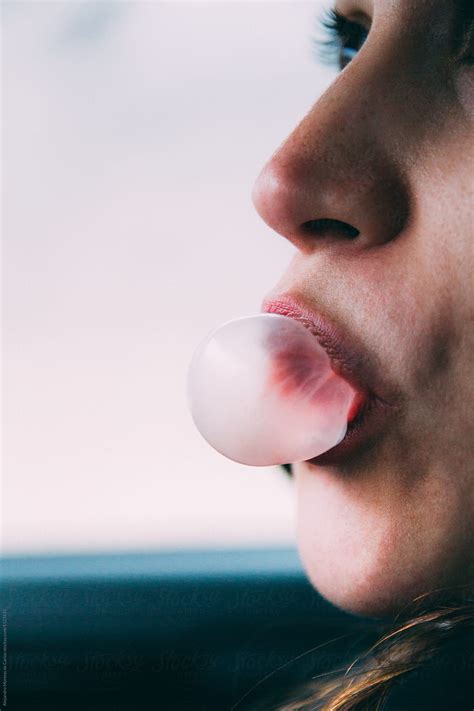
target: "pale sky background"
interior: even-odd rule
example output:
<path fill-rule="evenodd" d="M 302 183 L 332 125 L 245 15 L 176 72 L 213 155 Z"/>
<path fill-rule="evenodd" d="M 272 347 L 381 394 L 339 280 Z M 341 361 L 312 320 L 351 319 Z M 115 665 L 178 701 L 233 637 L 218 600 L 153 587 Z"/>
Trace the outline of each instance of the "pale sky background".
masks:
<path fill-rule="evenodd" d="M 195 429 L 187 408 L 185 386 L 187 368 L 194 349 L 210 329 L 231 318 L 258 312 L 261 301 L 288 264 L 294 248 L 262 223 L 250 202 L 251 185 L 261 166 L 334 77 L 335 71 L 317 65 L 311 53 L 311 37 L 322 2 L 192 2 L 15 2 L 3 2 L 2 140 L 3 158 L 3 551 L 9 553 L 142 549 L 170 547 L 292 544 L 294 540 L 294 503 L 292 485 L 278 468 L 250 468 L 228 461 L 209 447 Z"/>

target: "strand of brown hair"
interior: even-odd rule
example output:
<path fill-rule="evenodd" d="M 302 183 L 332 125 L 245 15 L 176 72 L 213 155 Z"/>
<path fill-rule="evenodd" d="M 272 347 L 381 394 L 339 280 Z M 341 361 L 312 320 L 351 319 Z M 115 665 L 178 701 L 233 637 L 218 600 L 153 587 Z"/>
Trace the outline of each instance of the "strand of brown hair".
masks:
<path fill-rule="evenodd" d="M 392 628 L 361 656 L 356 659 L 346 668 L 337 670 L 333 673 L 315 677 L 299 691 L 298 697 L 277 706 L 273 711 L 381 711 L 390 690 L 395 683 L 411 672 L 422 667 L 450 639 L 454 637 L 467 626 L 474 627 L 474 600 L 470 599 L 461 603 L 433 605 L 433 599 L 442 595 L 443 590 L 418 597 L 411 605 L 411 615 L 398 615 Z"/>

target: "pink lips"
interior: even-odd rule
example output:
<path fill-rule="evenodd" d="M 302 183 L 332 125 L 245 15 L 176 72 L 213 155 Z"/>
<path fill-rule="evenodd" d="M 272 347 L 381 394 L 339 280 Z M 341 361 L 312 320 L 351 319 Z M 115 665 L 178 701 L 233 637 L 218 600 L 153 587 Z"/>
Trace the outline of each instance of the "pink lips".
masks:
<path fill-rule="evenodd" d="M 281 314 L 300 321 L 312 332 L 329 355 L 334 371 L 344 378 L 354 389 L 356 393 L 348 418 L 349 423 L 346 435 L 342 442 L 327 452 L 312 459 L 310 463 L 318 465 L 342 464 L 366 445 L 373 443 L 373 439 L 381 432 L 382 424 L 391 405 L 374 392 L 368 381 L 375 381 L 376 377 L 369 365 L 370 358 L 350 343 L 345 335 L 321 315 L 309 309 L 297 297 L 288 294 L 272 299 L 265 299 L 261 307 L 264 312 Z"/>

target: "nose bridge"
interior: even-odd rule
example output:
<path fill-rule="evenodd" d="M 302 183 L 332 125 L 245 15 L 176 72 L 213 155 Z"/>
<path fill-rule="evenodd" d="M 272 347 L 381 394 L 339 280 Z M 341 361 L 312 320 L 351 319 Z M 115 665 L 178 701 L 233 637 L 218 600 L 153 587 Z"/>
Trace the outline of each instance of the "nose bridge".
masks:
<path fill-rule="evenodd" d="M 359 247 L 382 244 L 396 237 L 407 221 L 409 204 L 408 191 L 402 165 L 397 162 L 396 137 L 395 117 L 386 96 L 387 89 L 373 73 L 369 75 L 362 70 L 363 62 L 355 60 L 324 94 L 267 163 L 257 180 L 253 195 L 257 209 L 263 218 L 272 228 L 292 241 L 302 250 L 312 249 L 323 244 L 318 238 L 333 225 L 332 233 L 348 237 L 348 231 L 339 229 L 342 224 L 352 227 L 358 235 L 353 244 Z"/>

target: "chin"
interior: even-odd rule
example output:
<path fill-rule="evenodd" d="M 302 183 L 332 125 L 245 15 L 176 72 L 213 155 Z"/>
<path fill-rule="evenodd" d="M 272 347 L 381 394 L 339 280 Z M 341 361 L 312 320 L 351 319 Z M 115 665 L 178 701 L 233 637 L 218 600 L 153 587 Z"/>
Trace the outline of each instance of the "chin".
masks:
<path fill-rule="evenodd" d="M 441 588 L 446 588 L 452 594 L 455 587 L 466 583 L 467 538 L 462 526 L 458 528 L 459 535 L 453 535 L 458 507 L 450 507 L 448 495 L 442 497 L 443 506 L 434 506 L 425 498 L 422 502 L 417 498 L 391 496 L 386 492 L 389 487 L 367 486 L 362 492 L 357 485 L 323 474 L 296 473 L 298 500 L 298 546 L 301 559 L 310 580 L 319 593 L 336 606 L 354 614 L 370 617 L 392 617 L 401 612 L 409 614 L 415 599 L 422 595 L 432 595 L 436 590 L 436 601 L 439 602 Z"/>
<path fill-rule="evenodd" d="M 303 537 L 299 544 L 300 556 L 311 583 L 322 596 L 336 606 L 352 614 L 366 617 L 379 618 L 393 617 L 399 613 L 408 614 L 415 611 L 416 601 L 420 596 L 437 594 L 436 602 L 439 602 L 439 590 L 445 588 L 451 591 L 458 582 L 453 575 L 446 575 L 446 571 L 429 565 L 425 569 L 415 555 L 409 561 L 409 553 L 384 550 L 383 554 L 378 552 L 377 540 L 372 541 L 372 547 L 356 554 L 350 550 L 340 548 L 337 552 L 310 545 L 307 537 Z"/>
<path fill-rule="evenodd" d="M 324 561 L 324 556 L 315 555 L 314 549 L 309 551 L 300 545 L 300 554 L 309 579 L 318 592 L 327 600 L 339 608 L 354 615 L 371 618 L 382 618 L 393 617 L 402 611 L 408 611 L 415 598 L 429 590 L 433 590 L 432 580 L 425 579 L 418 573 L 416 577 L 404 581 L 399 578 L 395 567 L 389 566 L 384 570 L 378 565 L 371 566 L 366 560 L 362 561 L 341 559 L 338 566 L 332 560 Z"/>

